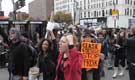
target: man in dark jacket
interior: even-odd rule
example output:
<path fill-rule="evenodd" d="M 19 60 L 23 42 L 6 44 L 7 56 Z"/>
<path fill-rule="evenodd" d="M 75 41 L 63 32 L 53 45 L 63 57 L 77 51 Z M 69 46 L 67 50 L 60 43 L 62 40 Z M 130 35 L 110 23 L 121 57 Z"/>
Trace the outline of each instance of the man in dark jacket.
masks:
<path fill-rule="evenodd" d="M 134 74 L 135 76 L 135 25 L 133 25 L 131 31 L 132 29 L 133 35 L 133 36 L 127 39 L 126 45 L 126 49 L 127 53 L 126 51 L 127 55 L 127 60 L 129 63 L 129 74 L 130 80 L 134 80 L 135 78 Z"/>
<path fill-rule="evenodd" d="M 11 28 L 9 32 L 9 37 L 11 41 L 10 49 L 9 54 L 9 72 L 14 76 L 10 77 L 10 79 L 15 80 L 28 80 L 28 73 L 30 66 L 30 51 L 28 47 L 28 45 L 24 44 L 26 43 L 21 42 L 20 37 L 21 36 L 19 30 L 18 30 L 15 28 Z"/>

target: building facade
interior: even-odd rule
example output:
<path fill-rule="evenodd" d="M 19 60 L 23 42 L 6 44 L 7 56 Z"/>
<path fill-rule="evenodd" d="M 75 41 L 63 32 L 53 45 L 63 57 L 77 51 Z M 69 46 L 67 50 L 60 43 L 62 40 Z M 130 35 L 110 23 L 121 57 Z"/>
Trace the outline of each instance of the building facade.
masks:
<path fill-rule="evenodd" d="M 79 4 L 80 6 L 80 24 L 85 25 L 91 26 L 96 25 L 105 25 L 107 27 L 128 27 L 128 19 L 130 19 L 134 17 L 135 15 L 135 0 L 80 0 Z M 114 10 L 117 10 L 117 13 L 115 14 L 114 15 Z"/>
<path fill-rule="evenodd" d="M 52 10 L 53 12 L 54 4 L 54 0 L 34 0 L 33 2 L 29 3 L 29 12 L 31 17 L 36 20 L 47 20 L 51 14 Z"/>
<path fill-rule="evenodd" d="M 54 13 L 59 12 L 59 11 L 67 13 L 71 13 L 71 14 L 73 21 L 74 24 L 79 22 L 78 15 L 79 11 L 78 8 L 79 4 L 79 0 L 54 0 Z"/>
<path fill-rule="evenodd" d="M 0 0 L 0 12 L 2 9 L 2 0 Z"/>

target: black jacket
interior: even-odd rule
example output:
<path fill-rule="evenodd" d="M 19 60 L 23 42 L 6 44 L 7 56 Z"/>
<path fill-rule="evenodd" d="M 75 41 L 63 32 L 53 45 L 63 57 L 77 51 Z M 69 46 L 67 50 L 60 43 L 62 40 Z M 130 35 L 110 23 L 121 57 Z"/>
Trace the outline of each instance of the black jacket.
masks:
<path fill-rule="evenodd" d="M 44 73 L 43 74 L 43 80 L 54 80 L 55 76 L 55 72 L 57 63 L 57 59 L 58 53 L 57 47 L 56 40 L 53 40 L 53 48 L 50 50 L 49 51 L 48 49 L 47 56 L 43 56 L 45 55 L 41 52 L 38 57 L 38 66 L 40 70 L 40 72 Z"/>
<path fill-rule="evenodd" d="M 53 54 L 49 52 L 47 56 L 44 56 L 42 53 L 38 58 L 38 65 L 40 69 L 40 72 L 44 73 L 43 74 L 43 80 L 54 80 L 55 76 L 55 71 L 56 65 L 54 61 L 53 62 L 53 58 L 51 54 Z"/>
<path fill-rule="evenodd" d="M 135 35 L 133 36 L 128 39 L 127 38 L 126 45 L 126 53 L 128 62 L 135 63 Z"/>
<path fill-rule="evenodd" d="M 30 47 L 29 49 L 28 45 L 25 45 L 27 44 L 20 42 L 18 42 L 14 44 L 11 44 L 9 54 L 9 67 L 8 67 L 10 72 L 14 73 L 13 74 L 13 75 L 28 76 L 28 72 L 30 67 L 30 55 L 31 57 L 30 52 Z"/>

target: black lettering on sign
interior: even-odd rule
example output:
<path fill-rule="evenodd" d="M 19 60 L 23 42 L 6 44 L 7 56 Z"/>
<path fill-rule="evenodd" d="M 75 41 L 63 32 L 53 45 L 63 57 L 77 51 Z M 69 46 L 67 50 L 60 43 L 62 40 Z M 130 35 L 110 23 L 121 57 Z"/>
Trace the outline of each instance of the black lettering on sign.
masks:
<path fill-rule="evenodd" d="M 95 60 L 88 59 L 84 59 L 84 66 L 98 66 L 98 62 Z"/>
<path fill-rule="evenodd" d="M 84 48 L 87 48 L 87 43 L 82 43 L 82 47 Z"/>
<path fill-rule="evenodd" d="M 88 47 L 93 49 L 97 49 L 97 47 L 98 49 L 97 44 L 89 44 Z"/>
<path fill-rule="evenodd" d="M 99 58 L 99 55 L 97 54 L 87 54 L 89 59 L 94 59 Z"/>

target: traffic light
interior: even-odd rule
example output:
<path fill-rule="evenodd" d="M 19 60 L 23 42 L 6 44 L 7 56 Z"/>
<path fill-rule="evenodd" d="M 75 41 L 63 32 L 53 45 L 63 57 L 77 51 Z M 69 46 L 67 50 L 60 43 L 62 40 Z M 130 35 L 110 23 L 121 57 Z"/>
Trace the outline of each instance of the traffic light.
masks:
<path fill-rule="evenodd" d="M 20 6 L 23 7 L 25 6 L 25 0 L 19 0 Z"/>
<path fill-rule="evenodd" d="M 19 0 L 15 2 L 15 10 L 17 10 L 25 6 L 25 0 Z"/>

